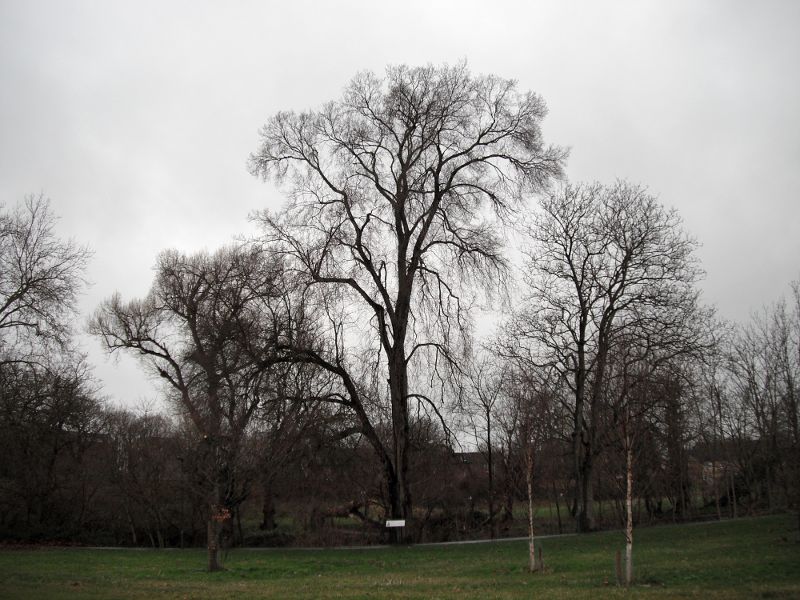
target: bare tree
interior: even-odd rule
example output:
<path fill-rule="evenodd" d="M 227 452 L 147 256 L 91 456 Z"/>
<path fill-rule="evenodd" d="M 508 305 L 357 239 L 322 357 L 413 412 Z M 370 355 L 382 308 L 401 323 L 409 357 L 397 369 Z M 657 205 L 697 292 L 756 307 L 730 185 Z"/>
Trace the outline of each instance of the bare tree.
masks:
<path fill-rule="evenodd" d="M 776 328 L 779 334 L 776 340 L 778 359 L 781 367 L 784 390 L 782 397 L 782 407 L 787 421 L 786 446 L 789 451 L 784 470 L 787 495 L 797 514 L 798 520 L 798 532 L 800 532 L 800 281 L 794 281 L 791 286 L 792 294 L 785 310 L 780 311 L 776 319 Z"/>
<path fill-rule="evenodd" d="M 800 283 L 794 282 L 789 300 L 783 299 L 753 317 L 750 323 L 740 328 L 732 346 L 730 365 L 733 390 L 738 400 L 743 420 L 742 433 L 745 443 L 739 459 L 742 475 L 750 494 L 756 493 L 758 487 L 763 487 L 771 509 L 783 498 L 800 513 L 800 487 L 797 482 L 800 474 L 800 411 Z"/>
<path fill-rule="evenodd" d="M 493 76 L 474 76 L 462 65 L 454 67 L 390 67 L 384 80 L 368 72 L 357 75 L 347 87 L 342 98 L 309 113 L 280 112 L 261 129 L 261 145 L 250 159 L 251 173 L 288 184 L 289 203 L 281 213 L 259 215 L 266 237 L 277 242 L 293 267 L 324 301 L 331 317 L 328 352 L 307 352 L 303 356 L 340 377 L 342 387 L 335 400 L 352 408 L 383 466 L 393 518 L 410 518 L 412 501 L 408 481 L 409 404 L 422 403 L 435 412 L 436 381 L 455 365 L 454 348 L 469 332 L 468 304 L 477 286 L 497 287 L 505 268 L 502 237 L 493 223 L 492 215 L 506 216 L 519 206 L 524 194 L 544 187 L 551 178 L 560 174 L 565 151 L 544 145 L 539 125 L 547 110 L 539 95 L 517 92 L 514 82 Z M 385 417 L 392 426 L 388 441 L 377 433 L 375 422 Z M 423 370 L 432 372 L 426 387 L 412 375 Z"/>
<path fill-rule="evenodd" d="M 261 529 L 269 531 L 276 528 L 275 509 L 276 483 L 286 466 L 293 457 L 298 446 L 311 435 L 314 429 L 331 420 L 331 406 L 322 404 L 318 399 L 324 396 L 330 388 L 330 375 L 317 369 L 312 365 L 295 365 L 286 363 L 275 367 L 271 382 L 270 401 L 262 404 L 254 416 L 252 436 L 259 463 L 259 476 L 263 496 Z"/>
<path fill-rule="evenodd" d="M 47 365 L 25 360 L 8 362 L 0 366 L 0 470 L 0 506 L 2 510 L 4 535 L 24 537 L 37 530 L 48 535 L 79 535 L 88 512 L 91 499 L 99 484 L 94 469 L 87 467 L 87 451 L 96 445 L 97 435 L 104 425 L 95 383 L 82 357 L 65 357 L 51 352 Z"/>
<path fill-rule="evenodd" d="M 594 463 L 602 447 L 601 416 L 609 361 L 618 340 L 637 335 L 646 346 L 651 339 L 663 341 L 685 335 L 684 321 L 697 310 L 697 294 L 694 285 L 700 274 L 693 252 L 697 244 L 683 232 L 677 213 L 665 209 L 642 188 L 621 181 L 609 187 L 594 185 L 567 185 L 546 195 L 528 232 L 531 242 L 526 282 L 530 294 L 527 305 L 512 318 L 506 330 L 509 355 L 523 356 L 530 365 L 557 369 L 564 385 L 571 391 L 572 451 L 576 486 L 573 510 L 579 532 L 594 528 L 593 507 L 594 502 L 593 481 Z"/>
<path fill-rule="evenodd" d="M 721 322 L 715 326 L 713 345 L 704 354 L 702 362 L 697 364 L 693 377 L 695 381 L 696 397 L 693 407 L 698 438 L 702 446 L 704 463 L 711 471 L 704 476 L 704 496 L 708 493 L 712 495 L 718 519 L 722 520 L 722 490 L 720 484 L 727 479 L 727 472 L 733 461 L 729 451 L 730 434 L 725 430 L 731 407 L 731 379 L 726 364 L 726 353 L 732 340 L 730 328 Z"/>
<path fill-rule="evenodd" d="M 643 437 L 649 433 L 645 417 L 653 413 L 659 399 L 665 395 L 659 388 L 659 367 L 664 365 L 650 356 L 647 348 L 635 345 L 618 349 L 609 364 L 609 374 L 605 392 L 612 408 L 611 415 L 614 424 L 607 434 L 617 437 L 624 459 L 624 525 L 625 547 L 625 568 L 623 579 L 624 585 L 630 585 L 633 580 L 634 516 L 633 509 L 636 459 L 642 447 Z"/>
<path fill-rule="evenodd" d="M 83 283 L 83 272 L 91 255 L 87 247 L 77 245 L 74 241 L 60 239 L 55 232 L 56 216 L 50 211 L 50 202 L 42 196 L 27 196 L 24 201 L 8 211 L 0 210 L 0 350 L 5 356 L 0 361 L 10 360 L 9 349 L 20 342 L 26 345 L 25 351 L 18 354 L 16 360 L 40 352 L 44 343 L 55 343 L 63 347 L 70 339 L 70 317 L 75 313 L 77 296 Z"/>
<path fill-rule="evenodd" d="M 185 487 L 186 472 L 178 476 L 176 468 L 184 457 L 180 452 L 179 436 L 175 425 L 170 419 L 143 408 L 138 414 L 119 410 L 106 412 L 105 436 L 112 448 L 110 453 L 114 460 L 109 460 L 107 480 L 118 492 L 118 503 L 114 505 L 119 514 L 118 519 L 126 525 L 132 545 L 138 545 L 141 535 L 147 537 L 152 547 L 165 547 L 168 542 L 166 532 L 171 525 L 183 532 L 182 516 L 177 508 Z"/>
<path fill-rule="evenodd" d="M 0 489 L 0 503 L 9 508 L 11 524 L 20 506 L 24 506 L 24 522 L 29 529 L 36 527 L 56 529 L 52 524 L 59 521 L 64 530 L 73 526 L 80 531 L 93 483 L 92 474 L 80 466 L 98 428 L 99 403 L 90 371 L 83 356 L 71 346 L 71 323 L 75 315 L 77 297 L 84 282 L 83 273 L 91 254 L 87 248 L 58 237 L 55 228 L 57 219 L 50 209 L 49 201 L 41 196 L 30 196 L 9 210 L 0 206 L 0 426 L 2 442 L 0 468 L 6 475 Z"/>
<path fill-rule="evenodd" d="M 466 387 L 463 391 L 464 395 L 458 406 L 465 420 L 465 425 L 476 442 L 477 448 L 486 460 L 488 472 L 488 494 L 489 526 L 491 538 L 496 537 L 495 472 L 496 458 L 494 452 L 496 434 L 492 432 L 495 426 L 496 414 L 500 406 L 503 395 L 504 378 L 506 374 L 504 369 L 491 361 L 487 356 L 471 360 L 465 370 Z"/>
<path fill-rule="evenodd" d="M 552 381 L 547 370 L 525 371 L 518 366 L 509 370 L 504 382 L 504 391 L 516 414 L 517 424 L 516 434 L 522 453 L 525 475 L 525 483 L 527 495 L 528 530 L 529 538 L 528 542 L 529 552 L 528 568 L 531 573 L 544 571 L 542 549 L 536 545 L 537 532 L 535 518 L 536 488 L 535 474 L 542 458 L 542 451 L 552 434 L 554 401 Z"/>
<path fill-rule="evenodd" d="M 240 465 L 244 435 L 269 388 L 267 367 L 275 363 L 274 348 L 292 338 L 295 332 L 281 282 L 282 270 L 280 262 L 265 259 L 257 248 L 247 250 L 225 249 L 213 255 L 201 254 L 188 257 L 172 251 L 161 253 L 155 283 L 146 299 L 123 303 L 117 295 L 104 302 L 95 314 L 90 325 L 91 332 L 102 338 L 109 352 L 124 350 L 138 354 L 148 367 L 165 381 L 181 412 L 186 415 L 202 438 L 196 452 L 202 456 L 208 487 L 207 492 L 208 570 L 220 570 L 219 553 L 221 524 L 247 495 L 247 488 L 242 486 Z"/>

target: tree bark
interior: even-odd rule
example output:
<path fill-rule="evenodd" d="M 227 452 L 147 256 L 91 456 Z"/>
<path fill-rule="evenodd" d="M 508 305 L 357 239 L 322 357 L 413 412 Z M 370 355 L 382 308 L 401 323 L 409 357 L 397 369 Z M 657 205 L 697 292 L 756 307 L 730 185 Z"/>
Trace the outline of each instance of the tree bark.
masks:
<path fill-rule="evenodd" d="M 218 571 L 223 569 L 219 560 L 220 528 L 213 515 L 209 517 L 207 524 L 207 570 L 210 572 Z"/>
<path fill-rule="evenodd" d="M 219 557 L 221 522 L 217 519 L 221 519 L 220 508 L 220 493 L 219 484 L 215 482 L 213 488 L 210 498 L 209 507 L 209 514 L 207 524 L 207 571 L 212 572 L 222 570 L 222 566 Z"/>
<path fill-rule="evenodd" d="M 412 515 L 412 505 L 408 477 L 408 443 L 410 436 L 410 426 L 408 414 L 408 384 L 407 367 L 403 341 L 404 331 L 397 331 L 395 341 L 395 347 L 389 357 L 389 376 L 390 398 L 392 410 L 393 455 L 394 461 L 394 481 L 389 481 L 389 490 L 392 518 L 407 520 L 406 527 L 395 528 L 395 542 L 408 542 L 409 525 L 408 521 Z"/>
<path fill-rule="evenodd" d="M 490 537 L 492 539 L 496 538 L 495 521 L 494 492 L 494 480 L 492 442 L 491 419 L 491 409 L 487 406 L 485 411 L 485 415 L 487 426 L 487 433 L 486 437 L 487 445 L 488 486 L 488 501 L 489 515 Z"/>
<path fill-rule="evenodd" d="M 533 441 L 529 438 L 526 450 L 526 478 L 528 498 L 528 515 L 529 537 L 529 571 L 533 573 L 539 571 L 540 567 L 536 552 L 535 541 L 534 516 L 533 487 L 534 454 L 533 445 Z"/>
<path fill-rule="evenodd" d="M 594 498 L 592 478 L 593 472 L 593 458 L 587 453 L 582 462 L 580 468 L 580 483 L 578 509 L 576 517 L 577 528 L 578 532 L 588 532 L 593 531 L 595 526 L 594 519 Z"/>
<path fill-rule="evenodd" d="M 265 481 L 263 485 L 262 518 L 262 522 L 259 528 L 266 531 L 273 531 L 276 527 L 276 523 L 275 518 L 276 512 L 275 508 L 274 495 L 272 491 L 272 483 Z"/>
<path fill-rule="evenodd" d="M 717 472 L 717 462 L 716 457 L 719 453 L 715 451 L 715 455 L 712 461 L 712 478 L 714 491 L 716 514 L 717 512 L 717 519 L 721 521 L 722 519 L 720 500 L 719 484 Z"/>
<path fill-rule="evenodd" d="M 562 528 L 562 523 L 558 493 L 555 484 L 555 479 L 552 479 L 551 481 L 554 500 L 555 502 L 557 516 L 558 528 L 558 533 L 561 534 L 563 533 Z"/>
<path fill-rule="evenodd" d="M 633 446 L 630 433 L 626 433 L 625 439 L 626 449 L 626 526 L 625 530 L 626 546 L 625 579 L 625 585 L 631 585 L 633 578 Z"/>

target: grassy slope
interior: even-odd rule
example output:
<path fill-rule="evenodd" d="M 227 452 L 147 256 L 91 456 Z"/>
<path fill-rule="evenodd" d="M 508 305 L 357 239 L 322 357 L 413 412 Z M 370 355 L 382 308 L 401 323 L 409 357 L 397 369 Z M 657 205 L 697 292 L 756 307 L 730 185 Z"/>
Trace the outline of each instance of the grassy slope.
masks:
<path fill-rule="evenodd" d="M 249 597 L 300 598 L 514 598 L 534 596 L 544 598 L 648 597 L 665 598 L 800 598 L 800 551 L 794 519 L 786 515 L 713 524 L 657 527 L 638 531 L 635 560 L 638 583 L 631 592 L 612 586 L 614 550 L 622 547 L 622 533 L 607 533 L 542 540 L 548 573 L 532 575 L 525 572 L 527 544 L 518 542 L 476 545 L 355 550 L 235 550 L 228 555 L 225 572 L 209 574 L 202 571 L 204 556 L 202 550 L 94 550 L 74 549 L 8 550 L 0 552 L 0 598 L 245 598 Z"/>

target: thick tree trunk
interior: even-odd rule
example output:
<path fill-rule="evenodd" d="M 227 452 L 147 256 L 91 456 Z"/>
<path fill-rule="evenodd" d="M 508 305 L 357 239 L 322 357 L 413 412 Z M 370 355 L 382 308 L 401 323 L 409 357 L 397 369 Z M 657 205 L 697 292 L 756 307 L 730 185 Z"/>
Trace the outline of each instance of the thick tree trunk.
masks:
<path fill-rule="evenodd" d="M 573 419 L 573 462 L 575 471 L 574 516 L 576 520 L 576 530 L 581 533 L 594 530 L 593 503 L 594 499 L 592 482 L 593 466 L 593 441 L 591 435 L 591 429 L 594 425 L 590 422 L 587 429 L 583 413 L 585 404 L 584 396 L 585 392 L 585 371 L 582 375 L 576 374 L 575 411 Z M 583 353 L 579 351 L 579 364 L 583 365 L 584 361 Z M 578 370 L 584 369 L 581 365 Z"/>
<path fill-rule="evenodd" d="M 210 497 L 209 508 L 209 514 L 207 524 L 207 571 L 212 572 L 221 570 L 222 566 L 219 558 L 221 523 L 219 519 L 221 518 L 220 509 L 220 492 L 219 485 L 215 483 Z"/>
<path fill-rule="evenodd" d="M 220 532 L 220 524 L 215 520 L 214 515 L 208 518 L 207 527 L 207 569 L 209 572 L 220 571 L 222 568 L 219 558 Z"/>
<path fill-rule="evenodd" d="M 581 525 L 583 518 L 583 502 L 582 502 L 584 486 L 583 455 L 583 405 L 584 381 L 581 371 L 583 363 L 583 355 L 579 350 L 579 368 L 575 375 L 576 390 L 575 395 L 575 411 L 573 415 L 572 450 L 572 455 L 575 483 L 573 494 L 572 515 L 576 521 L 576 530 L 579 532 L 583 531 Z"/>
<path fill-rule="evenodd" d="M 394 469 L 392 474 L 388 474 L 388 487 L 392 519 L 406 519 L 406 527 L 396 529 L 394 536 L 396 542 L 409 542 L 409 520 L 412 516 L 412 505 L 408 479 L 408 442 L 410 435 L 410 427 L 408 415 L 408 396 L 407 367 L 402 347 L 389 358 L 389 382 L 392 411 L 393 456 Z"/>
<path fill-rule="evenodd" d="M 595 526 L 594 519 L 594 493 L 592 480 L 593 470 L 593 460 L 590 455 L 586 455 L 579 468 L 579 495 L 577 507 L 576 522 L 577 532 L 586 532 L 593 531 Z"/>

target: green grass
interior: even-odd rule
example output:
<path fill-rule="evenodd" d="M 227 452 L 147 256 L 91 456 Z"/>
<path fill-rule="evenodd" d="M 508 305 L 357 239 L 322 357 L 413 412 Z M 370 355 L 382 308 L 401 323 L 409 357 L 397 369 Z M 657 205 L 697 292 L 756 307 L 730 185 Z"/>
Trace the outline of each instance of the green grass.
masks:
<path fill-rule="evenodd" d="M 541 540 L 548 569 L 543 575 L 526 573 L 527 545 L 522 542 L 452 546 L 436 546 L 351 550 L 234 550 L 228 555 L 224 572 L 211 574 L 203 572 L 204 554 L 202 550 L 99 550 L 77 549 L 0 550 L 0 597 L 7 598 L 414 598 L 627 598 L 800 598 L 800 552 L 794 516 L 773 516 L 712 524 L 656 527 L 637 531 L 635 557 L 637 584 L 629 591 L 613 585 L 614 551 L 622 546 L 622 533 L 612 532 Z"/>

